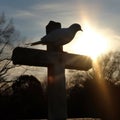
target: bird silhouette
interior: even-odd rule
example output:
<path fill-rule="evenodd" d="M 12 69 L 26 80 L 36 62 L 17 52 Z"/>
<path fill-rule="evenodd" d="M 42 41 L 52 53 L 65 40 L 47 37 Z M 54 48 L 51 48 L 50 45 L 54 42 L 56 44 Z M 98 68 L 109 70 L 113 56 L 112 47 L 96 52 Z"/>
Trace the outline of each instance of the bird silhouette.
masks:
<path fill-rule="evenodd" d="M 50 44 L 55 45 L 64 45 L 70 42 L 70 40 L 71 42 L 77 32 L 79 31 L 83 31 L 80 25 L 76 23 L 74 25 L 73 23 L 70 27 L 66 28 L 62 28 L 54 30 L 48 34 L 41 38 L 41 40 L 36 42 L 30 43 L 28 44 L 32 46 L 35 45 L 43 44 L 46 45 Z"/>

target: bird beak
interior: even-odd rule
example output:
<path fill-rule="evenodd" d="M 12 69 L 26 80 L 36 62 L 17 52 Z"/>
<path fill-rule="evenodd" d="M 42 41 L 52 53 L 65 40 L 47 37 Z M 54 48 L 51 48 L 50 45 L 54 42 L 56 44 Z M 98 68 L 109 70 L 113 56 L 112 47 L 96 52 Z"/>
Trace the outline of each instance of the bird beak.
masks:
<path fill-rule="evenodd" d="M 82 28 L 80 31 L 82 31 L 83 32 Z"/>

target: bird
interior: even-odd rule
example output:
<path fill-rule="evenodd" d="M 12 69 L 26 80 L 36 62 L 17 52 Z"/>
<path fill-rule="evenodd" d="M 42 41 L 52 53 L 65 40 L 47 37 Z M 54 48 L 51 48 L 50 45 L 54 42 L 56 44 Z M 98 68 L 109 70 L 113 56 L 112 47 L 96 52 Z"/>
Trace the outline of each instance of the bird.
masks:
<path fill-rule="evenodd" d="M 56 29 L 52 31 L 48 34 L 41 38 L 41 40 L 36 42 L 30 43 L 28 43 L 32 46 L 41 44 L 46 45 L 50 45 L 48 44 L 56 46 L 55 45 L 57 46 L 60 45 L 64 45 L 72 41 L 72 40 L 78 31 L 83 31 L 80 24 L 76 23 L 75 23 L 71 25 L 67 28 L 62 28 Z"/>

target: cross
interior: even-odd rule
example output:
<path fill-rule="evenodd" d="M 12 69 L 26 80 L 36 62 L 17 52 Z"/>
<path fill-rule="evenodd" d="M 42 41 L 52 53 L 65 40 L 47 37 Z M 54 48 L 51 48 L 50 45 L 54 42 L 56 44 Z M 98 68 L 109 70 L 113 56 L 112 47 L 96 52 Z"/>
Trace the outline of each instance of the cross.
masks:
<path fill-rule="evenodd" d="M 88 56 L 73 54 L 68 53 L 64 52 L 62 48 L 64 46 L 59 46 L 47 45 L 47 50 L 41 50 L 29 48 L 18 47 L 14 49 L 12 57 L 13 64 L 25 65 L 32 66 L 40 66 L 47 67 L 48 69 L 48 119 L 51 120 L 66 120 L 67 116 L 67 109 L 66 96 L 65 77 L 65 69 L 69 69 L 86 70 L 90 69 L 92 66 L 92 61 Z M 61 24 L 53 21 L 50 21 L 48 25 L 46 27 L 46 33 L 48 34 L 53 30 L 59 28 L 61 28 Z"/>

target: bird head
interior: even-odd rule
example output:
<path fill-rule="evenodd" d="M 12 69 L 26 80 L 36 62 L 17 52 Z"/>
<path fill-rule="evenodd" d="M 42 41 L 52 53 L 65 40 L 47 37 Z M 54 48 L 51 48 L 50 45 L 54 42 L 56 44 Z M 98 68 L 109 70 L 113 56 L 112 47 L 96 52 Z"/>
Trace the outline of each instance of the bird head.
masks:
<path fill-rule="evenodd" d="M 72 24 L 69 28 L 72 30 L 77 32 L 78 31 L 83 31 L 80 25 L 76 23 L 74 24 Z"/>

